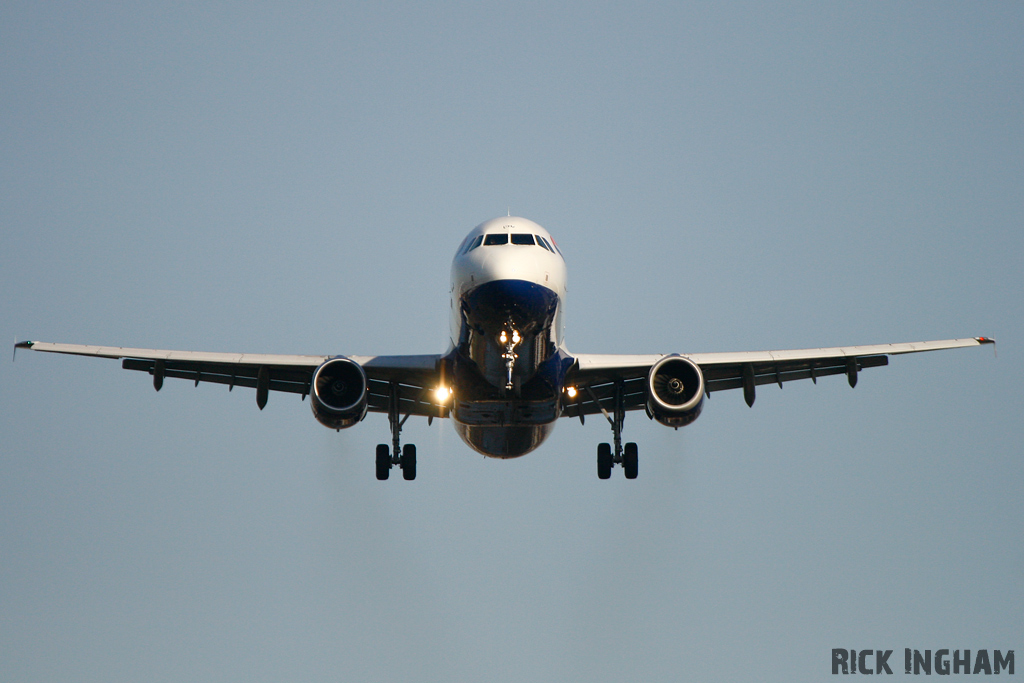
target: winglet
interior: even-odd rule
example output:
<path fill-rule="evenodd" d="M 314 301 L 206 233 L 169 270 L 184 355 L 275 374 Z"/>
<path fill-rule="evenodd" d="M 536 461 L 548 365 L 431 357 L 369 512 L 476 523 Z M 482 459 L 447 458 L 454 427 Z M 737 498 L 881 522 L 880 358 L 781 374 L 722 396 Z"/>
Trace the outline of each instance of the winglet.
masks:
<path fill-rule="evenodd" d="M 983 337 L 976 337 L 975 340 L 980 344 L 993 344 L 994 357 L 997 357 L 996 345 L 996 340 L 992 338 L 981 336 Z"/>
<path fill-rule="evenodd" d="M 12 356 L 12 363 L 16 358 L 16 353 L 17 349 L 21 348 L 25 348 L 30 349 L 34 343 L 33 341 L 17 342 L 17 340 L 14 346 L 14 350 Z"/>

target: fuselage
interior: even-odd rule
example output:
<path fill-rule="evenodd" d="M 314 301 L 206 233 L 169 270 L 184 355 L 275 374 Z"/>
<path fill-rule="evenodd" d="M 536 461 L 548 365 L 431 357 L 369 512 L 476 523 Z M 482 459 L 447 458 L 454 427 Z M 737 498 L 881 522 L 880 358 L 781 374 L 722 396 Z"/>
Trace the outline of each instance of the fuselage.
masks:
<path fill-rule="evenodd" d="M 509 458 L 523 455 L 538 447 L 550 433 L 560 413 L 564 378 L 573 361 L 563 347 L 566 265 L 551 235 L 538 224 L 520 217 L 500 217 L 481 224 L 469 233 L 454 256 L 451 272 L 450 350 L 445 359 L 453 394 L 450 414 L 459 437 L 476 450 L 491 457 Z"/>

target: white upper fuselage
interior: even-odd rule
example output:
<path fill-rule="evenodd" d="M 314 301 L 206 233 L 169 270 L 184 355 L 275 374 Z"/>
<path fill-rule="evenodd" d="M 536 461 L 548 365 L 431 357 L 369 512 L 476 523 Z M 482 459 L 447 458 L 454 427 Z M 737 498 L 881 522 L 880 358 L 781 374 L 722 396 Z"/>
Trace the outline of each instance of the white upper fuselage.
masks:
<path fill-rule="evenodd" d="M 549 289 L 557 295 L 559 302 L 552 341 L 561 349 L 564 338 L 564 318 L 563 311 L 566 294 L 566 264 L 548 230 L 530 220 L 520 217 L 499 217 L 482 223 L 470 231 L 459 247 L 451 265 L 450 312 L 450 338 L 452 347 L 457 346 L 462 322 L 459 308 L 461 299 L 466 293 L 482 284 L 496 280 L 520 280 L 530 282 Z M 511 236 L 520 234 L 543 238 L 548 244 L 518 245 L 511 243 Z M 510 240 L 504 245 L 485 245 L 487 235 L 508 235 Z M 479 246 L 473 247 L 474 242 L 480 242 Z"/>

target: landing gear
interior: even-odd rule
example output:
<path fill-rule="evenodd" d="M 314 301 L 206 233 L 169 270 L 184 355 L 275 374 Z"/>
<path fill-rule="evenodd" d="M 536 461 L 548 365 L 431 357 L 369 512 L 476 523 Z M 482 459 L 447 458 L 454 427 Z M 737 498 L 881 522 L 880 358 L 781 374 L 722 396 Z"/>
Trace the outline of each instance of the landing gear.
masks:
<path fill-rule="evenodd" d="M 518 357 L 514 350 L 521 340 L 519 333 L 513 326 L 510 318 L 507 326 L 509 330 L 502 330 L 498 340 L 504 347 L 504 351 L 501 356 L 505 363 L 506 367 L 507 377 L 506 390 L 510 391 L 514 388 L 513 375 L 515 362 Z"/>
<path fill-rule="evenodd" d="M 389 402 L 389 423 L 392 434 L 392 444 L 391 448 L 386 444 L 379 444 L 376 448 L 376 479 L 381 480 L 388 480 L 391 468 L 396 465 L 401 468 L 405 480 L 415 480 L 417 459 L 415 444 L 406 444 L 403 448 L 400 444 L 400 432 L 409 415 L 401 418 L 398 409 L 399 400 L 397 383 L 392 382 L 391 387 L 391 398 Z"/>
<path fill-rule="evenodd" d="M 609 479 L 611 475 L 611 470 L 615 463 L 622 465 L 626 479 L 636 479 L 638 474 L 638 445 L 632 442 L 626 443 L 624 449 L 621 439 L 625 413 L 621 381 L 616 384 L 614 415 L 610 415 L 601 408 L 612 427 L 614 440 L 614 453 L 611 444 L 605 443 L 598 444 L 597 455 L 598 478 L 603 479 Z"/>

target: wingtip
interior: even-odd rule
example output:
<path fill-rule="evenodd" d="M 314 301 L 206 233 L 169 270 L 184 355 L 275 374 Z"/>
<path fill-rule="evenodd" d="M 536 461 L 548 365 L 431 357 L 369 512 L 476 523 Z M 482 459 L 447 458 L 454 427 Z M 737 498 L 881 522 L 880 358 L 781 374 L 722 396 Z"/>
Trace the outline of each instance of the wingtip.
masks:
<path fill-rule="evenodd" d="M 975 340 L 980 344 L 995 344 L 996 340 L 992 338 L 983 336 L 981 337 L 975 337 Z"/>
<path fill-rule="evenodd" d="M 19 348 L 26 348 L 30 349 L 34 343 L 33 341 L 18 342 L 16 337 L 14 347 L 12 351 L 12 363 L 16 361 L 16 353 Z"/>

